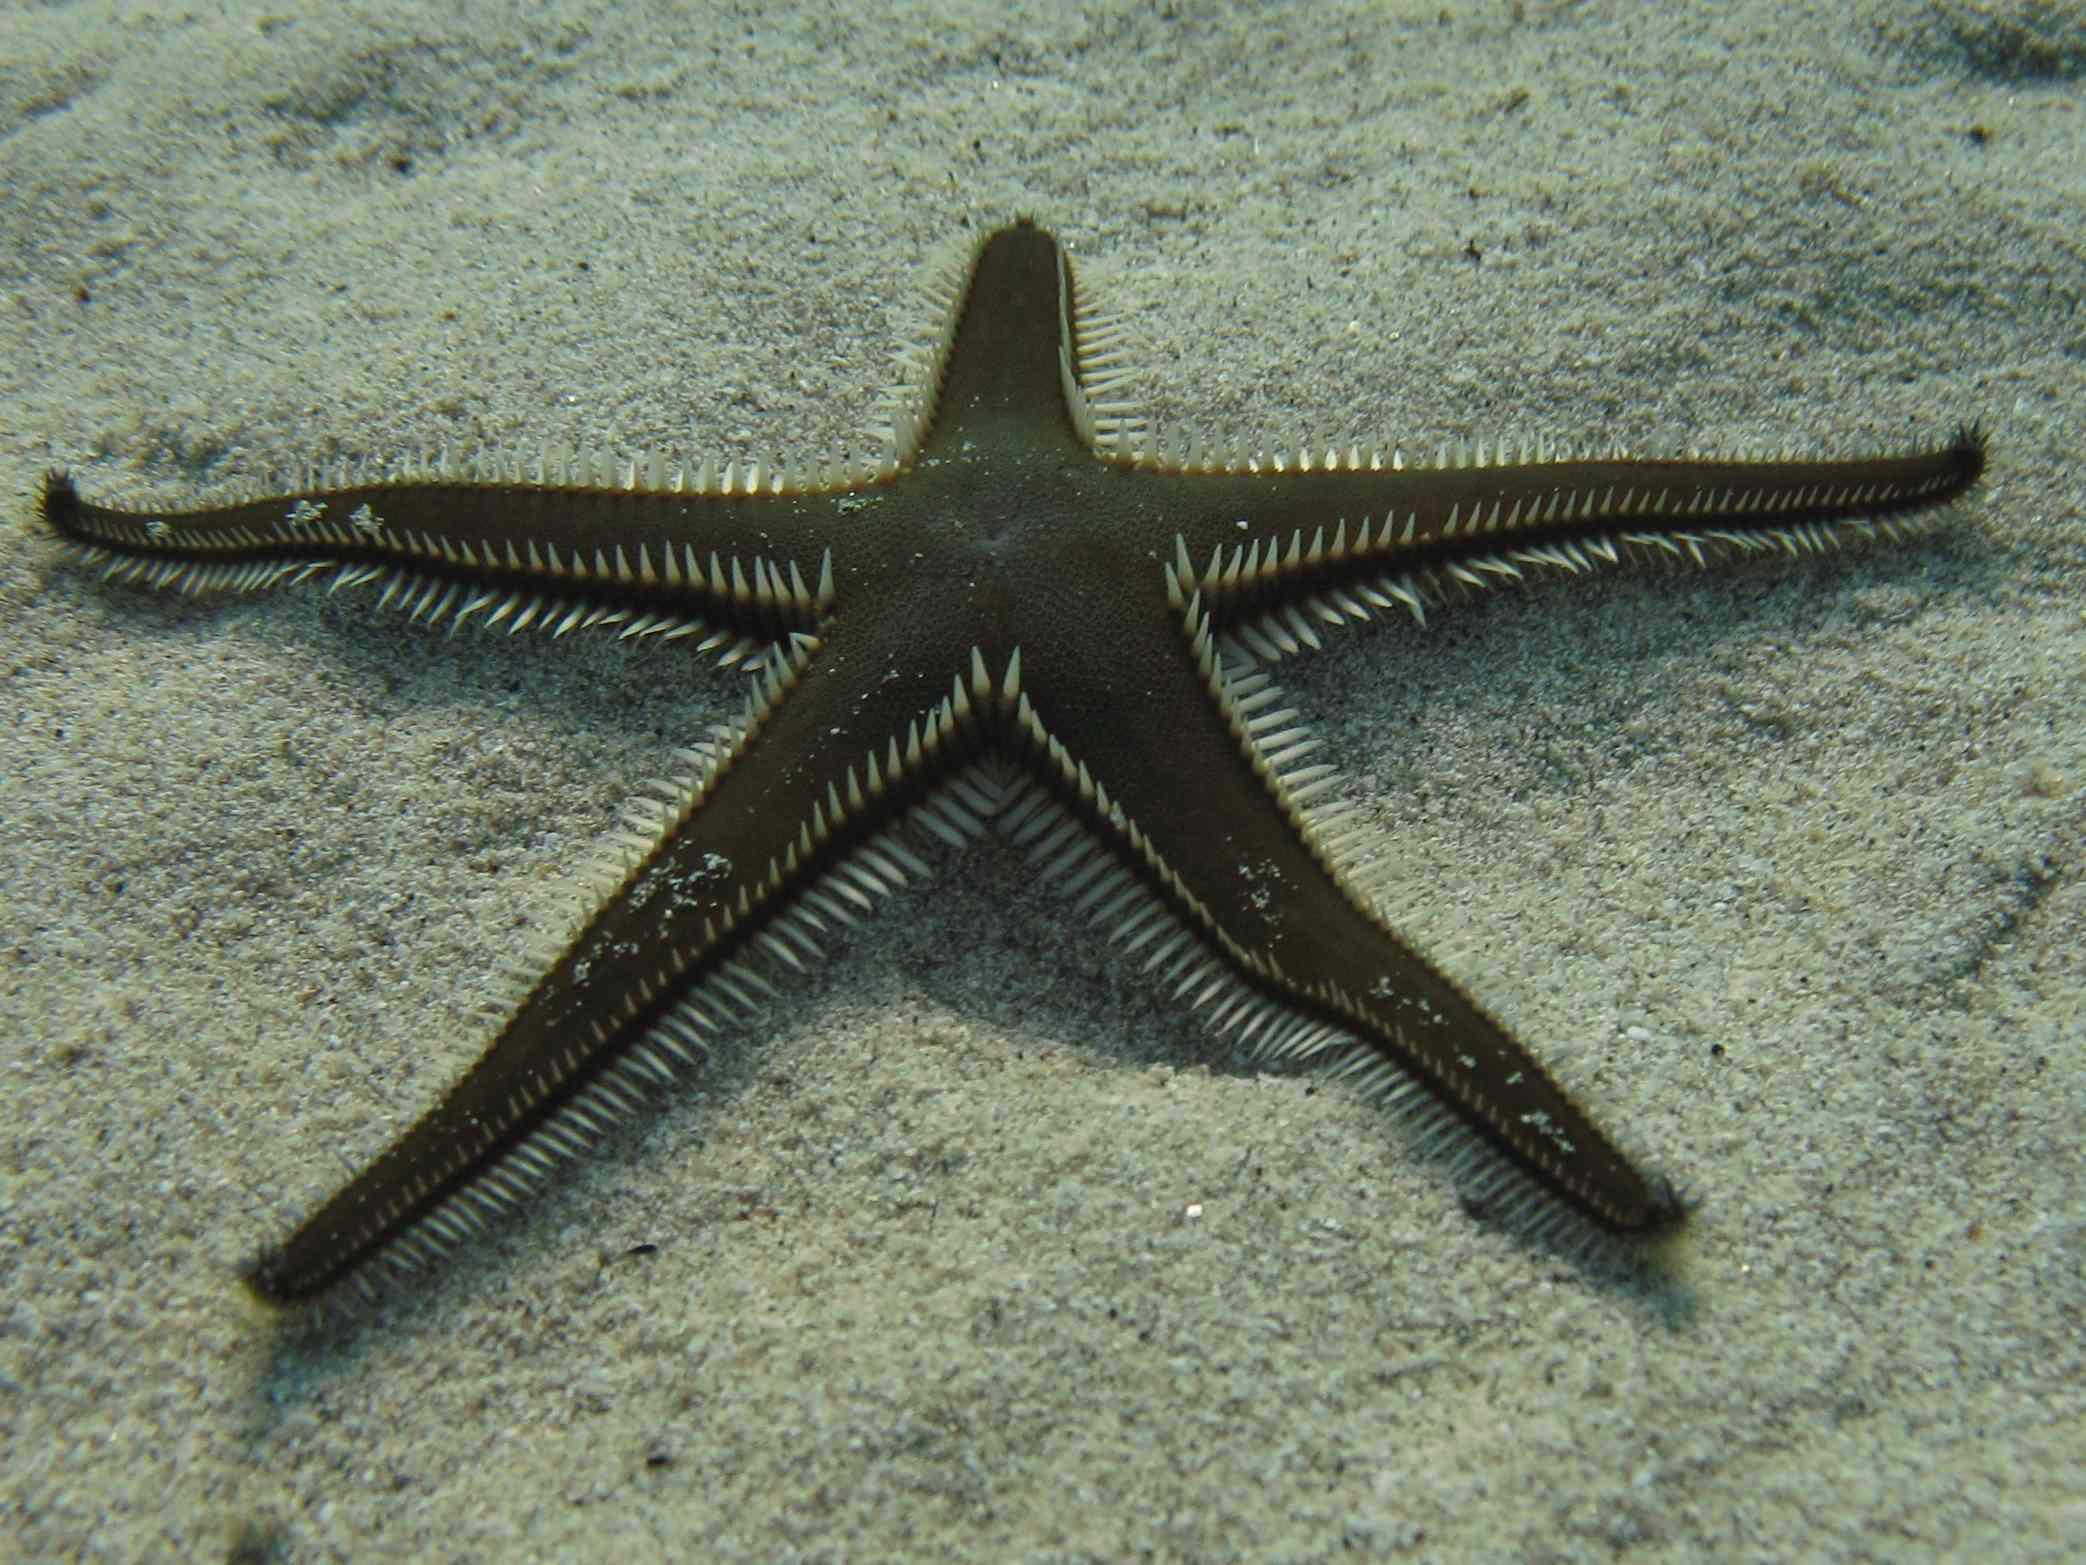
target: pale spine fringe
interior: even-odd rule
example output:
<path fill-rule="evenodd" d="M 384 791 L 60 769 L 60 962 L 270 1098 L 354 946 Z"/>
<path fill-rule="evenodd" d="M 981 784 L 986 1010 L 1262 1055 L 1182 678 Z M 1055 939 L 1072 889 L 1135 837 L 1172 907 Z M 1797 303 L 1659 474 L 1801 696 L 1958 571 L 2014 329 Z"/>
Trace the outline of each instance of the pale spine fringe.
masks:
<path fill-rule="evenodd" d="M 992 829 L 1020 850 L 1077 915 L 1101 922 L 1115 946 L 1250 1060 L 1338 1059 L 1330 1071 L 1394 1112 L 1429 1153 L 1454 1143 L 1448 1172 L 1463 1194 L 1532 1239 L 1603 1249 L 1609 1241 L 1354 1031 L 1252 986 L 1242 971 L 1278 990 L 1288 980 L 1265 959 L 1232 943 L 1106 792 L 1044 727 L 1020 689 L 1018 649 L 996 691 L 1004 715 L 1074 803 L 995 759 L 968 762 L 805 885 L 771 862 L 759 906 L 742 899 L 741 918 L 781 895 L 753 942 L 781 977 L 823 956 L 824 917 L 845 927 L 933 869 L 903 838 L 907 825 L 955 851 Z M 1218 550 L 1199 572 L 1184 551 L 1162 569 L 1205 681 L 1255 770 L 1344 895 L 1380 921 L 1375 891 L 1390 867 L 1363 868 L 1353 850 L 1369 830 L 1353 806 L 1326 798 L 1339 784 L 1333 767 L 1304 761 L 1320 744 L 1255 666 L 1321 647 L 1319 632 L 1401 607 L 1424 625 L 1426 606 L 1523 578 L 1523 568 L 1577 573 L 1620 564 L 1628 550 L 1706 566 L 1713 557 L 1778 549 L 1790 556 L 1824 552 L 1853 539 L 1912 537 L 1939 524 L 1934 514 L 1764 528 L 1616 529 L 1569 543 L 1505 547 L 1475 558 L 1328 589 L 1219 631 L 1204 604 L 1289 571 L 1409 542 L 1417 518 L 1337 520 L 1332 540 L 1265 537 Z M 767 639 L 714 631 L 696 615 L 644 615 L 526 589 L 473 589 L 395 563 L 289 559 L 209 565 L 71 545 L 109 577 L 192 594 L 327 579 L 330 590 L 373 583 L 413 621 L 547 629 L 618 628 L 622 637 L 702 638 L 696 648 L 755 673 L 744 717 L 676 756 L 689 770 L 657 780 L 628 807 L 588 880 L 598 900 L 622 887 L 698 803 L 816 651 L 816 637 L 792 630 Z M 903 350 L 872 434 L 880 454 L 867 464 L 684 463 L 657 452 L 627 459 L 545 443 L 532 460 L 485 451 L 459 463 L 447 447 L 413 459 L 308 464 L 290 489 L 314 492 L 448 481 L 722 495 L 834 493 L 888 480 L 909 465 L 933 420 L 980 237 L 928 287 L 939 327 Z M 349 1274 L 359 1293 L 433 1263 L 536 1194 L 560 1166 L 586 1152 L 658 1090 L 704 1062 L 718 1037 L 779 993 L 748 951 L 701 975 L 595 1082 Z M 1067 306 L 1059 371 L 1076 428 L 1102 458 L 1162 472 L 1407 471 L 1405 453 L 1305 441 L 1294 460 L 1235 441 L 1140 445 L 1149 425 L 1122 391 L 1134 377 L 1125 321 L 1094 309 L 1060 257 L 1060 284 Z M 684 559 L 571 558 L 480 560 L 471 547 L 428 532 L 390 532 L 408 552 L 445 563 L 540 568 L 585 582 L 685 581 L 816 619 L 834 600 L 830 552 L 811 590 L 796 564 Z M 919 771 L 978 718 L 971 700 L 996 693 L 974 648 L 972 678 L 864 766 L 867 794 L 849 768 L 849 800 L 833 795 L 799 833 L 807 849 Z M 585 928 L 585 918 L 510 966 L 511 996 L 479 1007 L 486 1020 L 503 1025 Z M 1562 444 L 1442 445 L 1435 470 L 1573 459 Z M 1768 509 L 1903 500 L 1919 488 L 1878 484 L 1790 494 Z M 135 549 L 183 543 L 177 516 L 143 520 L 118 540 Z M 1652 494 L 1607 490 L 1598 505 L 1623 515 L 1655 506 Z M 299 535 L 319 544 L 355 541 L 353 529 L 321 517 Z M 186 544 L 250 548 L 284 541 L 250 529 Z M 1492 513 L 1452 519 L 1445 533 L 1488 531 L 1521 519 Z M 1336 1014 L 1361 1014 L 1351 997 L 1330 988 L 1299 997 Z M 627 1019 L 677 982 L 667 970 L 625 1003 Z M 1567 518 L 1596 501 L 1578 493 L 1552 497 L 1544 515 Z M 209 502 L 218 509 L 276 498 L 265 486 Z M 1697 494 L 1694 509 L 1735 497 Z M 704 943 L 737 928 L 731 916 Z"/>

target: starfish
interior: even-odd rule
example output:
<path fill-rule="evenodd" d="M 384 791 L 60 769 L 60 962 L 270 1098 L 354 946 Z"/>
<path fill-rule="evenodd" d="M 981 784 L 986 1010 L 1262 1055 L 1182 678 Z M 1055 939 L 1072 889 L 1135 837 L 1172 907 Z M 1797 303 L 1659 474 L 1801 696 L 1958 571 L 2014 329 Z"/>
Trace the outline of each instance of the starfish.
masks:
<path fill-rule="evenodd" d="M 1327 1061 L 1443 1141 L 1466 1199 L 1553 1241 L 1654 1238 L 1684 1219 L 1675 1187 L 1639 1168 L 1503 1025 L 1382 917 L 1359 853 L 1369 835 L 1268 671 L 1335 630 L 1538 573 L 1578 573 L 1641 556 L 1694 564 L 1761 551 L 1795 555 L 1918 532 L 1982 473 L 1985 443 L 1975 427 L 1933 447 L 1839 459 L 1791 455 L 1647 459 L 1619 450 L 1445 450 L 1431 463 L 1315 442 L 1285 454 L 1154 439 L 1126 402 L 1126 325 L 1093 310 L 1054 236 L 1025 219 L 986 235 L 933 285 L 942 327 L 910 354 L 874 461 L 787 470 L 565 452 L 306 467 L 286 490 L 176 511 L 90 503 L 63 472 L 46 479 L 41 514 L 60 539 L 116 576 L 195 592 L 310 580 L 373 585 L 416 620 L 566 631 L 602 625 L 751 670 L 744 716 L 692 747 L 632 810 L 592 880 L 595 910 L 522 963 L 487 1010 L 492 1042 L 443 1099 L 244 1273 L 261 1298 L 291 1305 L 422 1269 L 522 1202 L 753 1014 L 844 927 L 931 869 L 920 848 L 1002 836 L 1066 905 L 1255 1059 Z"/>

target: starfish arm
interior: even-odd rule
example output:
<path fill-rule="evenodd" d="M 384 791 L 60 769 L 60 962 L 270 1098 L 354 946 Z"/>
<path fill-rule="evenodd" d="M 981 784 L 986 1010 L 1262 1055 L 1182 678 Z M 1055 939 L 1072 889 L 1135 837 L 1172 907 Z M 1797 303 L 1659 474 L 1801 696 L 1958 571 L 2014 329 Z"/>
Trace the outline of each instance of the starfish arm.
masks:
<path fill-rule="evenodd" d="M 308 487 L 188 511 L 149 511 L 88 502 L 66 474 L 50 474 L 42 498 L 43 521 L 67 545 L 119 575 L 189 591 L 260 588 L 285 581 L 324 577 L 335 587 L 372 583 L 414 619 L 565 631 L 599 624 L 618 627 L 625 636 L 697 637 L 697 645 L 732 663 L 790 633 L 812 631 L 835 598 L 830 549 L 835 501 L 847 491 L 812 492 L 751 471 L 686 473 L 632 464 L 613 473 L 582 460 L 589 483 L 561 484 L 572 464 L 544 456 L 532 483 L 515 463 L 499 478 L 494 463 L 464 473 L 439 458 L 405 478 L 368 481 L 355 473 L 307 474 Z"/>
<path fill-rule="evenodd" d="M 907 821 L 943 839 L 973 836 L 983 824 L 963 800 L 978 791 L 960 777 L 987 736 L 996 696 L 979 657 L 927 707 L 881 680 L 850 680 L 844 645 L 797 637 L 780 663 L 763 671 L 743 722 L 700 751 L 686 752 L 689 773 L 662 781 L 626 815 L 626 828 L 592 879 L 598 906 L 577 928 L 515 965 L 513 998 L 487 1009 L 499 1022 L 497 1037 L 443 1099 L 289 1235 L 248 1265 L 249 1286 L 270 1303 L 301 1304 L 353 1282 L 367 1290 L 387 1273 L 414 1272 L 475 1235 L 705 1055 L 717 1033 L 757 1010 L 787 977 L 819 959 L 833 924 L 847 924 L 929 869 L 899 830 Z"/>
<path fill-rule="evenodd" d="M 1412 1104 L 1430 1133 L 1458 1128 L 1473 1191 L 1534 1212 L 1532 1227 L 1583 1219 L 1599 1233 L 1646 1236 L 1677 1222 L 1681 1208 L 1665 1182 L 1646 1176 L 1574 1102 L 1519 1040 L 1387 923 L 1339 863 L 1330 818 L 1305 806 L 1329 769 L 1301 763 L 1290 714 L 1271 710 L 1263 675 L 1234 680 L 1219 665 L 1211 621 L 1192 600 L 1181 608 L 1187 637 L 1168 625 L 1163 657 L 1136 656 L 1140 702 L 1135 714 L 1098 724 L 1082 713 L 1065 726 L 1079 737 L 1068 747 L 1050 730 L 1048 693 L 1023 712 L 1025 746 L 1060 804 L 1105 845 L 1087 850 L 1047 834 L 1041 838 L 1039 880 L 1068 879 L 1087 913 L 1174 985 L 1176 993 L 1264 1058 L 1332 1056 L 1386 1099 Z M 1081 877 L 1088 861 L 1133 864 L 1132 870 Z M 1112 637 L 1107 655 L 1120 658 L 1121 637 Z"/>
<path fill-rule="evenodd" d="M 1575 573 L 1642 555 L 1706 564 L 1713 558 L 1769 550 L 1795 554 L 1913 533 L 1976 482 L 1985 463 L 1982 433 L 1966 426 L 1946 445 L 1854 458 L 1581 458 L 1488 459 L 1486 453 L 1428 468 L 1405 468 L 1401 460 L 1331 452 L 1316 466 L 1251 459 L 1230 470 L 1126 471 L 1124 485 L 1150 484 L 1176 520 L 1169 556 L 1184 587 L 1199 594 L 1233 641 L 1256 658 L 1275 658 L 1318 645 L 1319 630 L 1401 607 L 1417 616 L 1450 592 L 1487 588 L 1545 568 Z"/>

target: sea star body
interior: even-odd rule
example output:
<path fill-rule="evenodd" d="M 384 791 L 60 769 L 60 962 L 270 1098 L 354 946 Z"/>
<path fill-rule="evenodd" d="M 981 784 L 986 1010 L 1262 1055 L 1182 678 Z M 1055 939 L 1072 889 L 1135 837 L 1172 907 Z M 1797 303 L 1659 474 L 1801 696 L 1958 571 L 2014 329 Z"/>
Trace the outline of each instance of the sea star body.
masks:
<path fill-rule="evenodd" d="M 1120 404 L 1122 328 L 1087 309 L 1056 239 L 1026 220 L 991 233 L 936 284 L 943 325 L 894 403 L 885 457 L 865 468 L 792 473 L 576 458 L 455 463 L 445 455 L 383 471 L 309 472 L 295 490 L 176 513 L 89 504 L 62 474 L 46 485 L 44 516 L 61 537 L 117 574 L 195 590 L 312 578 L 375 583 L 418 618 L 564 630 L 604 624 L 755 668 L 749 708 L 635 809 L 597 881 L 597 911 L 546 949 L 496 1006 L 492 1043 L 444 1099 L 248 1272 L 263 1297 L 289 1303 L 427 1263 L 524 1198 L 761 1004 L 775 982 L 898 886 L 927 873 L 920 837 L 961 845 L 994 830 L 1025 852 L 1067 905 L 1259 1058 L 1324 1058 L 1458 1142 L 1469 1194 L 1534 1226 L 1637 1237 L 1670 1228 L 1682 1210 L 1669 1186 L 1642 1173 L 1501 1024 L 1388 926 L 1351 862 L 1360 829 L 1264 668 L 1337 627 L 1547 568 L 1575 572 L 1641 552 L 1685 560 L 1765 549 L 1797 553 L 1914 530 L 1977 479 L 1984 456 L 1975 431 L 1935 448 L 1853 459 L 1684 459 L 1485 453 L 1409 469 L 1399 455 L 1313 447 L 1286 457 L 1152 445 Z"/>

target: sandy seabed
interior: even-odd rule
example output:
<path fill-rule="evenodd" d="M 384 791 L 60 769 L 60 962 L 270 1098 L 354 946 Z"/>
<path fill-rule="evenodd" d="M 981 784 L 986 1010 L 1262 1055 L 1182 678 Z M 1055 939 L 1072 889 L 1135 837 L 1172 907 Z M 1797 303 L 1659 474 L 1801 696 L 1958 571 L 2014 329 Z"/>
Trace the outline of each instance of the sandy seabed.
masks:
<path fill-rule="evenodd" d="M 5 365 L 0 928 L 0 1552 L 30 1560 L 2062 1560 L 2086 1551 L 2081 1122 L 2086 1116 L 2086 538 L 2080 478 L 2086 10 L 2045 3 L 1185 7 L 109 4 L 0 17 Z M 1283 675 L 1382 834 L 1397 919 L 1519 1030 L 1598 1116 L 1703 1202 L 1664 1279 L 1617 1280 L 1486 1229 L 1378 1111 L 1337 1085 L 1245 1069 L 1030 892 L 1013 857 L 978 849 L 864 929 L 695 1082 L 459 1263 L 354 1322 L 288 1330 L 244 1300 L 233 1271 L 441 1092 L 484 1040 L 470 1014 L 504 959 L 549 925 L 621 801 L 740 700 L 739 682 L 656 646 L 428 632 L 345 592 L 193 599 L 98 583 L 33 525 L 42 473 L 63 464 L 91 491 L 196 501 L 305 458 L 572 441 L 761 457 L 856 450 L 898 348 L 926 326 L 920 272 L 1016 211 L 1052 225 L 1142 345 L 1136 391 L 1161 427 L 1432 445 L 1526 431 L 1636 446 L 1895 445 L 1982 416 L 1994 434 L 1988 481 L 1930 543 L 1813 562 L 1540 585 L 1350 635 Z"/>

